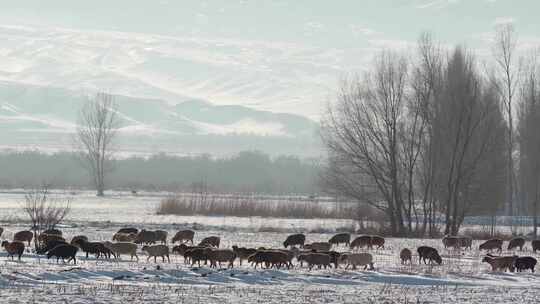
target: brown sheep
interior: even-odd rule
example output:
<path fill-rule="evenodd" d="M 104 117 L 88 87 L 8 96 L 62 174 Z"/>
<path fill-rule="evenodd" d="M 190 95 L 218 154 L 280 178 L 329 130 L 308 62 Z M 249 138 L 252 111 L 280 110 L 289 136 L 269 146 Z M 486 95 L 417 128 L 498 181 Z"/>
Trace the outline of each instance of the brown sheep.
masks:
<path fill-rule="evenodd" d="M 146 245 L 142 247 L 142 251 L 143 251 L 147 252 L 148 256 L 147 261 L 152 257 L 154 257 L 154 261 L 157 262 L 157 256 L 162 257 L 163 262 L 165 262 L 165 256 L 170 264 L 169 248 L 165 245 L 154 245 L 150 246 Z"/>
<path fill-rule="evenodd" d="M 220 249 L 206 248 L 205 251 L 206 256 L 207 256 L 210 261 L 210 266 L 213 268 L 217 268 L 217 264 L 221 269 L 221 262 L 228 262 L 228 268 L 233 268 L 234 262 L 237 256 L 235 252 L 229 249 Z"/>
<path fill-rule="evenodd" d="M 299 245 L 300 247 L 304 247 L 306 236 L 303 234 L 292 234 L 294 235 L 289 235 L 286 239 L 283 244 L 284 248 L 286 248 L 290 246 L 294 246 Z"/>
<path fill-rule="evenodd" d="M 242 265 L 242 261 L 248 259 L 249 257 L 250 256 L 257 252 L 257 249 L 253 248 L 237 247 L 239 246 L 233 245 L 232 247 L 238 258 L 240 263 L 240 265 Z"/>
<path fill-rule="evenodd" d="M 172 241 L 173 244 L 178 241 L 178 242 L 183 243 L 184 241 L 189 242 L 187 241 L 191 242 L 192 245 L 195 232 L 192 230 L 180 230 L 182 231 L 178 231 L 173 238 Z"/>
<path fill-rule="evenodd" d="M 347 246 L 351 245 L 350 244 L 351 235 L 348 233 L 340 233 L 335 235 L 327 242 L 333 245 L 339 246 L 340 244 L 344 244 Z"/>
<path fill-rule="evenodd" d="M 112 240 L 114 241 L 121 242 L 135 242 L 137 238 L 137 234 L 131 233 L 115 233 L 113 236 Z"/>
<path fill-rule="evenodd" d="M 316 253 L 310 253 L 306 254 L 300 254 L 297 258 L 298 262 L 304 261 L 308 263 L 308 267 L 310 271 L 315 265 L 320 269 L 324 266 L 325 270 L 328 267 L 332 268 L 330 262 L 330 257 L 328 254 Z"/>
<path fill-rule="evenodd" d="M 65 243 L 65 239 L 61 236 L 56 234 L 47 234 L 43 233 L 38 236 L 38 241 L 42 244 L 46 244 L 49 242 L 54 240 L 59 241 L 64 241 Z"/>
<path fill-rule="evenodd" d="M 78 235 L 73 237 L 70 243 L 73 245 L 79 241 L 77 240 L 79 240 L 83 239 L 81 240 L 87 241 L 89 240 L 87 236 L 83 235 Z"/>
<path fill-rule="evenodd" d="M 8 257 L 11 256 L 12 260 L 14 259 L 14 255 L 18 255 L 18 260 L 21 260 L 21 256 L 23 255 L 25 247 L 24 243 L 19 241 L 7 242 L 9 241 L 2 241 L 1 246 L 5 248 L 6 252 L 8 253 Z"/>
<path fill-rule="evenodd" d="M 26 230 L 24 231 L 20 231 L 14 234 L 14 241 L 27 242 L 29 247 L 30 245 L 34 235 L 31 231 Z"/>
<path fill-rule="evenodd" d="M 109 248 L 116 256 L 115 258 L 121 258 L 121 254 L 126 254 L 130 255 L 131 259 L 132 261 L 134 256 L 138 262 L 140 260 L 139 259 L 136 252 L 137 250 L 137 246 L 135 243 L 127 242 L 122 242 L 114 243 L 107 241 L 103 243 L 105 247 Z"/>
<path fill-rule="evenodd" d="M 196 263 L 198 263 L 199 268 L 201 266 L 200 262 L 204 260 L 206 265 L 208 258 L 206 254 L 206 249 L 208 248 L 203 248 L 197 247 L 199 248 L 195 248 L 187 250 L 184 254 L 184 258 L 190 260 L 192 266 Z"/>
<path fill-rule="evenodd" d="M 161 242 L 163 244 L 167 244 L 167 242 L 168 232 L 163 230 L 155 230 L 156 238 L 156 242 Z"/>
<path fill-rule="evenodd" d="M 122 228 L 117 231 L 117 233 L 132 234 L 130 233 L 137 234 L 139 233 L 139 230 L 136 228 L 128 227 L 124 227 L 126 228 Z"/>
<path fill-rule="evenodd" d="M 96 258 L 97 259 L 98 259 L 102 256 L 105 258 L 110 259 L 111 255 L 116 258 L 116 255 L 108 248 L 102 243 L 100 242 L 90 242 L 86 241 L 83 239 L 77 239 L 72 245 L 79 247 L 82 251 L 86 253 L 86 257 L 88 260 L 89 254 L 95 254 Z"/>
<path fill-rule="evenodd" d="M 365 235 L 363 235 L 356 238 L 351 242 L 349 247 L 350 247 L 351 250 L 357 250 L 358 248 L 362 249 L 360 248 L 366 247 L 370 249 L 372 248 L 371 241 L 371 236 Z"/>
<path fill-rule="evenodd" d="M 407 248 L 405 248 L 401 250 L 400 254 L 401 264 L 406 264 L 407 261 L 410 263 L 408 264 L 412 264 L 412 251 Z"/>
<path fill-rule="evenodd" d="M 502 252 L 502 247 L 503 241 L 499 239 L 490 239 L 479 245 L 479 250 L 485 250 L 490 251 L 494 249 L 498 249 L 499 252 Z"/>
<path fill-rule="evenodd" d="M 430 264 L 434 263 L 433 262 L 433 261 L 440 265 L 442 264 L 442 259 L 439 254 L 437 250 L 434 248 L 426 246 L 420 246 L 422 247 L 418 247 L 417 251 L 419 255 L 419 265 L 423 259 L 425 265 L 426 264 L 427 264 L 426 260 L 429 260 Z"/>
<path fill-rule="evenodd" d="M 522 251 L 525 244 L 525 239 L 521 237 L 517 237 L 510 240 L 507 249 L 510 250 L 511 250 L 518 247 L 520 248 L 520 251 Z"/>
<path fill-rule="evenodd" d="M 305 249 L 312 250 L 317 252 L 324 251 L 329 251 L 331 248 L 332 246 L 333 245 L 327 242 L 316 242 L 309 244 L 305 244 L 304 247 Z"/>
<path fill-rule="evenodd" d="M 198 244 L 198 246 L 203 247 L 212 247 L 219 248 L 220 244 L 220 237 L 214 236 L 210 236 L 205 238 Z"/>
<path fill-rule="evenodd" d="M 48 229 L 42 232 L 42 234 L 55 235 L 60 236 L 60 238 L 63 234 L 62 231 L 61 231 L 57 229 L 51 228 L 52 229 Z"/>
<path fill-rule="evenodd" d="M 452 236 L 448 236 L 447 234 L 442 240 L 443 246 L 444 244 L 445 249 L 447 249 L 450 247 L 455 249 L 459 249 L 461 247 L 460 244 L 460 240 L 458 237 Z"/>
<path fill-rule="evenodd" d="M 459 238 L 460 246 L 461 248 L 468 249 L 472 250 L 472 238 L 467 236 L 460 236 Z"/>
<path fill-rule="evenodd" d="M 338 269 L 339 267 L 340 258 L 342 254 L 338 252 L 334 251 L 329 251 L 325 252 L 317 252 L 319 253 L 326 254 L 330 256 L 330 263 L 333 264 L 335 269 Z"/>
<path fill-rule="evenodd" d="M 377 249 L 381 249 L 380 248 L 384 249 L 385 239 L 383 237 L 377 236 L 372 236 L 371 239 L 371 249 L 373 246 L 377 246 Z"/>
<path fill-rule="evenodd" d="M 136 239 L 135 242 L 135 243 L 140 244 L 155 244 L 158 238 L 157 233 L 153 231 L 141 230 L 138 234 Z"/>
<path fill-rule="evenodd" d="M 492 271 L 496 271 L 499 270 L 504 271 L 508 270 L 511 272 L 515 271 L 514 270 L 514 264 L 515 260 L 519 257 L 515 256 L 503 256 L 499 257 L 493 256 L 488 254 L 487 256 L 482 259 L 482 262 L 485 262 L 491 265 L 492 269 Z"/>
<path fill-rule="evenodd" d="M 248 258 L 248 262 L 254 264 L 256 270 L 258 265 L 264 263 L 266 268 L 273 267 L 279 268 L 284 265 L 289 269 L 290 266 L 289 261 L 289 257 L 286 253 L 276 250 L 261 250 L 252 255 Z"/>
<path fill-rule="evenodd" d="M 537 250 L 540 250 L 540 240 L 532 240 L 531 242 L 531 246 L 534 253 L 536 253 Z"/>
<path fill-rule="evenodd" d="M 340 258 L 340 262 L 347 263 L 347 265 L 345 269 L 349 269 L 347 268 L 352 265 L 354 267 L 351 269 L 355 270 L 357 265 L 358 266 L 364 266 L 364 270 L 368 270 L 367 269 L 369 265 L 371 271 L 372 270 L 374 269 L 373 262 L 373 256 L 369 253 L 343 253 Z"/>

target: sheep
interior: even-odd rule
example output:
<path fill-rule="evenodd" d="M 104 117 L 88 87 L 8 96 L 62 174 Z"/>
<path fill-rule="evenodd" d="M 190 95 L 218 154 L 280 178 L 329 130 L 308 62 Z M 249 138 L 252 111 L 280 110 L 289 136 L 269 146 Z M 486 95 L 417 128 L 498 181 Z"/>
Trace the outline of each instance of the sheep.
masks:
<path fill-rule="evenodd" d="M 352 269 L 356 271 L 356 266 L 364 266 L 364 270 L 366 270 L 368 266 L 369 266 L 372 271 L 374 269 L 373 264 L 373 257 L 371 254 L 367 253 L 343 253 L 340 258 L 340 262 L 344 263 L 348 263 L 345 269 L 349 269 L 347 268 L 352 265 Z"/>
<path fill-rule="evenodd" d="M 522 251 L 525 244 L 525 239 L 521 237 L 517 237 L 510 240 L 507 249 L 510 250 L 511 250 L 518 247 L 520 248 L 520 251 Z"/>
<path fill-rule="evenodd" d="M 485 250 L 490 251 L 494 249 L 498 249 L 499 252 L 502 252 L 502 247 L 503 241 L 499 239 L 490 239 L 479 245 L 479 250 Z"/>
<path fill-rule="evenodd" d="M 534 269 L 537 263 L 537 261 L 535 258 L 528 256 L 524 257 L 518 257 L 514 262 L 514 266 L 517 270 L 519 272 L 529 269 L 534 273 Z"/>
<path fill-rule="evenodd" d="M 78 239 L 73 245 L 77 246 L 77 247 L 81 248 L 82 251 L 86 253 L 86 257 L 88 260 L 89 254 L 95 254 L 97 259 L 103 255 L 104 258 L 108 258 L 108 260 L 112 254 L 115 258 L 116 257 L 114 253 L 102 243 L 98 242 L 90 242 L 86 241 L 83 239 Z"/>
<path fill-rule="evenodd" d="M 412 264 L 412 251 L 407 248 L 403 248 L 400 253 L 401 264 L 405 264 L 408 260 L 409 264 Z"/>
<path fill-rule="evenodd" d="M 4 230 L 1 226 L 0 228 L 0 237 L 1 237 L 4 231 Z"/>
<path fill-rule="evenodd" d="M 36 253 L 39 254 L 44 254 L 55 247 L 62 244 L 68 244 L 64 241 L 60 240 L 51 240 L 46 243 L 39 248 L 37 249 Z"/>
<path fill-rule="evenodd" d="M 507 269 L 511 272 L 515 271 L 514 270 L 514 263 L 517 258 L 517 256 L 502 256 L 498 257 L 494 256 L 488 254 L 487 256 L 482 259 L 482 262 L 485 262 L 491 265 L 492 269 L 492 271 L 498 271 L 496 270 L 506 271 Z"/>
<path fill-rule="evenodd" d="M 198 245 L 198 246 L 203 247 L 214 247 L 219 248 L 220 244 L 220 237 L 215 236 L 211 236 L 203 239 Z"/>
<path fill-rule="evenodd" d="M 42 234 L 55 235 L 61 236 L 63 235 L 62 231 L 61 231 L 57 229 L 51 228 L 52 229 L 48 229 L 42 232 Z"/>
<path fill-rule="evenodd" d="M 377 249 L 381 249 L 380 248 L 384 249 L 385 239 L 383 237 L 377 236 L 372 236 L 371 238 L 371 242 L 370 247 L 377 246 Z"/>
<path fill-rule="evenodd" d="M 275 267 L 279 269 L 282 265 L 286 265 L 289 270 L 290 266 L 290 260 L 288 255 L 284 252 L 276 250 L 261 250 L 248 257 L 248 262 L 254 264 L 256 270 L 258 265 L 264 263 L 266 268 L 271 267 Z"/>
<path fill-rule="evenodd" d="M 206 248 L 205 251 L 206 256 L 207 256 L 210 261 L 210 267 L 215 268 L 217 268 L 217 264 L 221 267 L 221 262 L 227 262 L 229 263 L 227 267 L 229 268 L 233 268 L 234 262 L 237 256 L 235 252 L 233 250 L 227 249 L 220 249 Z"/>
<path fill-rule="evenodd" d="M 65 239 L 61 236 L 56 234 L 47 234 L 43 233 L 39 235 L 38 238 L 39 243 L 44 244 L 49 243 L 47 242 L 55 240 L 60 241 L 64 241 L 65 243 Z"/>
<path fill-rule="evenodd" d="M 472 238 L 467 236 L 461 236 L 457 238 L 459 238 L 459 243 L 461 248 L 468 249 L 472 250 Z"/>
<path fill-rule="evenodd" d="M 135 243 L 140 244 L 155 244 L 158 238 L 157 233 L 153 231 L 141 230 L 137 235 L 137 237 L 135 241 Z"/>
<path fill-rule="evenodd" d="M 184 258 L 190 260 L 192 266 L 196 263 L 198 263 L 199 268 L 201 266 L 200 262 L 204 260 L 206 265 L 208 258 L 205 250 L 208 248 L 203 248 L 197 247 L 199 248 L 195 248 L 187 250 L 184 254 Z"/>
<path fill-rule="evenodd" d="M 333 264 L 335 269 L 339 268 L 339 266 L 340 258 L 342 254 L 338 252 L 334 251 L 329 251 L 325 252 L 319 252 L 317 253 L 326 254 L 330 256 L 330 263 Z"/>
<path fill-rule="evenodd" d="M 351 235 L 348 233 L 340 233 L 335 235 L 327 242 L 333 245 L 339 246 L 340 244 L 344 244 L 347 246 L 351 245 L 350 244 Z"/>
<path fill-rule="evenodd" d="M 20 231 L 14 234 L 14 241 L 27 242 L 29 247 L 30 245 L 34 235 L 31 231 L 25 230 L 24 231 Z"/>
<path fill-rule="evenodd" d="M 121 242 L 135 242 L 137 238 L 137 234 L 133 233 L 115 233 L 113 236 L 112 240 L 114 241 Z"/>
<path fill-rule="evenodd" d="M 163 262 L 165 262 L 165 256 L 170 264 L 169 250 L 169 247 L 165 245 L 154 245 L 150 246 L 146 245 L 142 247 L 142 251 L 143 251 L 147 252 L 148 256 L 147 261 L 152 257 L 154 257 L 154 261 L 157 262 L 157 258 L 158 256 L 162 257 Z"/>
<path fill-rule="evenodd" d="M 427 264 L 426 260 L 430 260 L 429 261 L 431 265 L 434 261 L 435 262 L 440 265 L 442 264 L 442 259 L 439 254 L 437 250 L 434 248 L 426 246 L 422 246 L 418 247 L 417 251 L 419 255 L 419 265 L 423 259 L 425 265 L 426 264 Z"/>
<path fill-rule="evenodd" d="M 122 228 L 117 231 L 117 233 L 132 234 L 130 233 L 138 234 L 139 232 L 139 230 L 137 228 L 127 227 L 126 228 Z"/>
<path fill-rule="evenodd" d="M 371 236 L 365 235 L 355 238 L 350 244 L 350 246 L 349 246 L 351 250 L 354 250 L 358 248 L 364 248 L 362 247 L 372 248 L 371 241 Z"/>
<path fill-rule="evenodd" d="M 168 232 L 163 230 L 155 230 L 156 238 L 156 242 L 161 242 L 163 244 L 167 244 L 167 242 Z"/>
<path fill-rule="evenodd" d="M 453 249 L 458 249 L 461 247 L 460 244 L 460 240 L 458 237 L 446 235 L 442 240 L 442 242 L 445 248 L 446 249 L 450 247 L 455 248 Z"/>
<path fill-rule="evenodd" d="M 540 240 L 532 240 L 531 242 L 531 246 L 534 253 L 536 253 L 537 250 L 540 250 Z"/>
<path fill-rule="evenodd" d="M 172 241 L 173 244 L 178 241 L 178 242 L 183 243 L 184 241 L 188 242 L 187 241 L 191 242 L 192 245 L 195 232 L 192 230 L 180 230 L 182 231 L 178 231 L 173 238 Z"/>
<path fill-rule="evenodd" d="M 139 259 L 137 253 L 137 245 L 133 243 L 129 242 L 122 242 L 114 243 L 107 241 L 106 241 L 103 243 L 105 247 L 109 248 L 116 256 L 116 258 L 120 258 L 122 254 L 126 254 L 130 255 L 132 261 L 134 256 L 139 262 Z"/>
<path fill-rule="evenodd" d="M 68 244 L 60 244 L 55 247 L 47 252 L 47 259 L 50 259 L 52 257 L 57 257 L 57 262 L 58 264 L 60 257 L 65 263 L 65 258 L 69 258 L 67 262 L 69 263 L 72 259 L 75 265 L 76 263 L 76 255 L 78 251 L 79 248 L 75 246 Z"/>
<path fill-rule="evenodd" d="M 87 241 L 89 240 L 87 236 L 83 235 L 77 235 L 72 238 L 70 243 L 73 245 L 79 241 L 77 240 L 82 240 Z"/>
<path fill-rule="evenodd" d="M 285 249 L 286 247 L 298 245 L 302 247 L 303 249 L 306 237 L 304 234 L 292 234 L 294 235 L 289 235 L 286 239 L 283 244 Z"/>
<path fill-rule="evenodd" d="M 252 255 L 257 252 L 257 249 L 253 248 L 237 247 L 239 246 L 233 245 L 232 248 L 234 252 L 235 252 L 239 260 L 241 266 L 243 260 L 248 259 L 248 257 Z"/>
<path fill-rule="evenodd" d="M 19 241 L 15 241 L 11 242 L 7 241 L 2 241 L 1 246 L 5 248 L 6 252 L 8 253 L 8 257 L 11 256 L 12 260 L 14 259 L 14 255 L 17 255 L 19 261 L 21 260 L 21 256 L 23 255 L 25 247 L 24 243 Z"/>
<path fill-rule="evenodd" d="M 309 253 L 307 254 L 300 254 L 297 258 L 298 261 L 304 261 L 308 263 L 308 267 L 310 271 L 314 267 L 312 266 L 317 265 L 318 269 L 321 269 L 323 265 L 325 269 L 328 267 L 332 268 L 330 262 L 330 257 L 328 254 L 316 253 Z"/>
<path fill-rule="evenodd" d="M 331 243 L 327 242 L 315 242 L 313 243 L 304 245 L 305 250 L 306 249 L 309 249 L 317 252 L 322 251 L 328 251 L 331 249 L 332 245 Z"/>

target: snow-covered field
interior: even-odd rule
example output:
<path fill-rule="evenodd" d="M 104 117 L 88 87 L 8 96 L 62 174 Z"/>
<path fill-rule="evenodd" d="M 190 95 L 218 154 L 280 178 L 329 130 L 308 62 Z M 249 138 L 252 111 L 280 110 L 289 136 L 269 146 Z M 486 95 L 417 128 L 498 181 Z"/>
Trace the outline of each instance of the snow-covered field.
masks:
<path fill-rule="evenodd" d="M 144 255 L 140 262 L 131 262 L 126 256 L 120 261 L 104 261 L 79 255 L 77 265 L 60 264 L 28 251 L 20 262 L 7 259 L 3 248 L 0 254 L 0 301 L 8 303 L 117 303 L 121 302 L 186 303 L 534 303 L 540 300 L 540 276 L 535 273 L 492 273 L 488 265 L 480 263 L 482 256 L 477 250 L 457 252 L 443 249 L 440 240 L 400 239 L 386 239 L 386 249 L 371 251 L 375 258 L 375 271 L 337 269 L 309 271 L 298 266 L 290 270 L 268 270 L 236 265 L 233 270 L 214 270 L 207 267 L 193 268 L 184 264 L 181 257 L 173 256 L 170 264 L 147 262 Z M 327 240 L 332 234 L 309 232 L 318 227 L 335 228 L 351 223 L 336 221 L 312 220 L 243 219 L 237 218 L 155 216 L 153 212 L 160 196 L 129 196 L 117 194 L 102 200 L 85 193 L 76 196 L 72 205 L 73 210 L 70 218 L 62 229 L 68 239 L 76 234 L 85 234 L 92 240 L 108 240 L 119 227 L 126 225 L 150 229 L 165 229 L 171 234 L 182 228 L 196 228 L 195 242 L 208 235 L 219 235 L 222 240 L 222 248 L 236 244 L 249 247 L 279 247 L 288 233 L 278 232 L 261 232 L 259 227 L 287 225 L 297 231 L 306 231 L 308 242 Z M 4 233 L 1 239 L 11 239 L 14 232 L 29 228 L 20 209 L 21 193 L 0 194 L 0 211 Z M 401 266 L 398 256 L 400 249 L 406 247 L 413 249 L 421 245 L 430 245 L 438 248 L 443 257 L 443 266 L 418 265 L 417 257 L 413 257 L 413 265 Z M 535 255 L 528 249 L 523 255 Z M 472 246 L 477 249 L 478 240 Z"/>

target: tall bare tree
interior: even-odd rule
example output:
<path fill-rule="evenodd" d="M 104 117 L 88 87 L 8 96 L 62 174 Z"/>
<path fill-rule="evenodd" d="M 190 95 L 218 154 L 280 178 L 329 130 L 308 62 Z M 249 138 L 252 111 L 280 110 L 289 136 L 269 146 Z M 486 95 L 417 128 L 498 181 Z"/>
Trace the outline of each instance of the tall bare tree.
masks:
<path fill-rule="evenodd" d="M 403 168 L 401 163 L 402 141 L 400 134 L 406 118 L 406 105 L 407 63 L 404 57 L 393 53 L 384 52 L 377 57 L 373 71 L 365 74 L 362 79 L 343 84 L 336 106 L 329 109 L 329 114 L 323 122 L 323 139 L 331 155 L 341 163 L 333 173 L 342 173 L 342 189 L 348 189 L 348 195 L 357 195 L 359 199 L 383 210 L 389 218 L 391 234 L 396 235 L 405 234 L 403 190 Z M 352 182 L 347 177 L 357 177 Z"/>
<path fill-rule="evenodd" d="M 97 196 L 103 196 L 106 185 L 106 175 L 112 168 L 111 163 L 114 153 L 113 145 L 119 125 L 119 120 L 113 96 L 105 93 L 97 93 L 94 97 L 89 99 L 85 104 L 80 112 L 76 137 L 76 142 L 84 164 L 91 176 L 93 184 L 97 191 Z"/>
<path fill-rule="evenodd" d="M 533 217 L 534 236 L 537 237 L 538 221 L 538 212 L 540 196 L 540 97 L 540 77 L 538 76 L 540 72 L 536 54 L 528 61 L 528 69 L 523 80 L 523 84 L 521 90 L 521 101 L 519 112 L 519 125 L 518 125 L 520 148 L 520 165 L 521 195 L 527 207 L 532 207 L 530 213 Z"/>
<path fill-rule="evenodd" d="M 508 215 L 513 216 L 515 212 L 516 182 L 514 159 L 515 142 L 514 137 L 515 130 L 514 126 L 515 96 L 519 87 L 521 66 L 521 60 L 517 55 L 516 51 L 517 41 L 517 35 L 512 24 L 508 23 L 497 27 L 493 48 L 493 54 L 496 64 L 496 72 L 492 74 L 492 80 L 499 93 L 502 104 L 505 114 L 505 118 L 508 126 L 507 131 L 507 173 L 508 171 L 507 190 Z"/>

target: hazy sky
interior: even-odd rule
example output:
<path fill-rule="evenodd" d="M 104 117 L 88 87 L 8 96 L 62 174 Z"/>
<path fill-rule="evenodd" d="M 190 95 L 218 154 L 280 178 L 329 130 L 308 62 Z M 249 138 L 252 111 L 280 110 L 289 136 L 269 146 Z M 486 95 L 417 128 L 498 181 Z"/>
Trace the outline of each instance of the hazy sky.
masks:
<path fill-rule="evenodd" d="M 490 34 L 497 23 L 513 22 L 520 33 L 521 42 L 525 45 L 540 44 L 540 0 L 362 0 L 322 1 L 308 0 L 248 1 L 227 0 L 217 1 L 192 1 L 160 0 L 153 1 L 115 0 L 74 1 L 70 0 L 19 0 L 0 3 L 0 37 L 12 42 L 0 42 L 0 79 L 46 85 L 61 86 L 67 78 L 56 78 L 57 73 L 80 81 L 81 86 L 105 86 L 111 90 L 130 95 L 152 95 L 175 103 L 186 97 L 202 98 L 220 104 L 242 104 L 268 110 L 302 114 L 317 119 L 327 101 L 331 100 L 339 78 L 365 68 L 374 52 L 383 47 L 412 49 L 414 42 L 422 31 L 431 31 L 436 38 L 446 44 L 462 43 L 482 54 L 487 54 Z M 85 58 L 102 58 L 107 55 L 107 61 L 84 61 Z M 62 66 L 64 57 L 67 63 L 63 68 L 51 68 L 53 57 L 55 65 Z M 77 88 L 77 82 L 71 81 L 68 88 Z M 84 63 L 79 70 L 75 63 Z M 133 89 L 140 84 L 144 89 Z M 35 52 L 28 52 L 35 46 Z"/>

